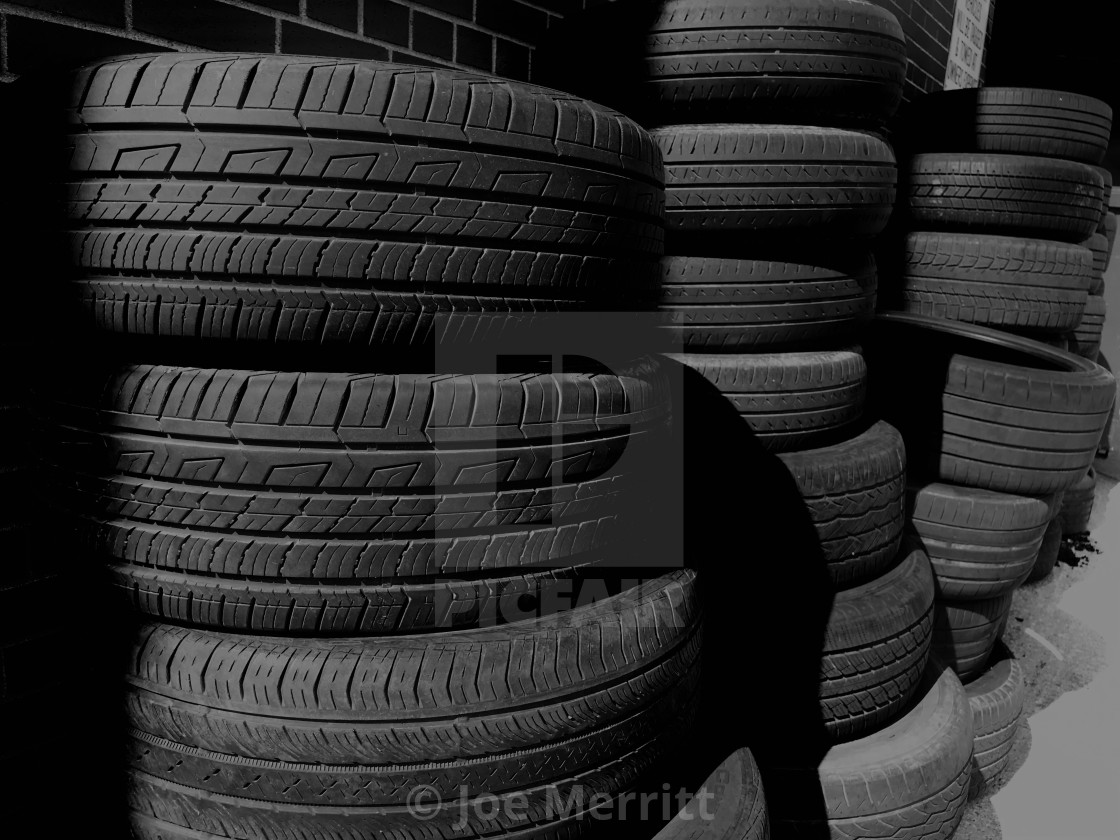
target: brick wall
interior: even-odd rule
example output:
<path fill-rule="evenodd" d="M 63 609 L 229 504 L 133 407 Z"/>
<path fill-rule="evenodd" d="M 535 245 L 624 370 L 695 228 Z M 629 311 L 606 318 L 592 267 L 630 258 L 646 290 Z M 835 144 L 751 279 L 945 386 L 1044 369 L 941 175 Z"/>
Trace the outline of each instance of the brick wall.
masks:
<path fill-rule="evenodd" d="M 518 79 L 532 79 L 532 50 L 564 14 L 610 0 L 26 0 L 0 3 L 0 79 L 7 80 L 42 66 L 57 65 L 61 57 L 75 64 L 118 53 L 200 48 L 364 57 L 480 70 Z M 910 95 L 942 87 L 956 0 L 874 0 L 894 12 L 903 23 L 911 45 Z"/>
<path fill-rule="evenodd" d="M 519 79 L 531 77 L 531 50 L 563 12 L 580 5 L 581 0 L 25 0 L 0 3 L 0 72 L 4 81 L 63 60 L 76 64 L 113 54 L 167 50 L 205 49 L 317 54 L 382 59 L 480 70 Z"/>

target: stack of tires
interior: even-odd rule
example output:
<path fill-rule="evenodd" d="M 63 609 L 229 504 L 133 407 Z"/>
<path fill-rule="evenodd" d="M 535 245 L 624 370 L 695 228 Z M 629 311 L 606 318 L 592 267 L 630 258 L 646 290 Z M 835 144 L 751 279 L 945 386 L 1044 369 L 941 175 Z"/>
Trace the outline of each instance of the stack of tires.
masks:
<path fill-rule="evenodd" d="M 1098 362 L 1105 314 L 1103 284 L 1117 227 L 1109 208 L 1112 180 L 1109 171 L 1100 167 L 1111 137 L 1112 111 L 1106 103 L 1081 95 L 1047 90 L 1011 88 L 988 88 L 932 94 L 915 103 L 906 140 L 917 153 L 911 160 L 905 199 L 914 230 L 905 238 L 898 303 L 903 311 L 993 327 L 1032 337 Z M 1041 579 L 1053 566 L 1052 539 L 1041 556 L 1034 579 Z"/>
<path fill-rule="evenodd" d="M 920 549 L 904 545 L 905 451 L 899 433 L 888 424 L 865 419 L 868 367 L 859 343 L 875 307 L 877 277 L 870 242 L 888 225 L 898 176 L 893 151 L 878 131 L 900 104 L 907 57 L 902 29 L 890 12 L 859 0 L 808 0 L 804 2 L 671 0 L 661 3 L 648 36 L 646 93 L 655 101 L 653 132 L 666 161 L 668 239 L 662 274 L 662 309 L 680 351 L 672 356 L 728 399 L 760 446 L 780 459 L 798 486 L 827 568 L 832 604 L 819 665 L 819 717 L 829 748 L 825 756 L 759 754 L 774 833 L 808 830 L 872 838 L 892 836 L 894 821 L 924 825 L 921 836 L 945 836 L 961 817 L 970 771 L 972 731 L 964 689 L 954 674 L 929 666 L 934 592 L 929 560 Z M 706 422 L 684 405 L 681 423 Z M 809 804 L 823 798 L 823 810 Z"/>
<path fill-rule="evenodd" d="M 692 571 L 619 582 L 596 568 L 627 551 L 624 520 L 644 451 L 666 425 L 669 403 L 660 362 L 640 357 L 609 366 L 576 359 L 563 369 L 500 342 L 479 358 L 481 339 L 538 310 L 582 309 L 652 275 L 662 251 L 662 171 L 659 150 L 645 131 L 619 114 L 562 94 L 470 74 L 335 59 L 183 54 L 112 59 L 81 71 L 74 85 L 70 212 L 81 306 L 124 359 L 114 370 L 83 369 L 50 397 L 60 436 L 53 463 L 76 531 L 141 617 L 127 662 L 129 801 L 134 836 L 200 838 L 489 836 L 523 826 L 534 836 L 576 836 L 588 827 L 588 811 L 631 787 L 688 731 L 698 679 L 700 624 Z"/>
<path fill-rule="evenodd" d="M 1115 398 L 1115 379 L 1100 365 L 1032 340 L 978 326 L 908 314 L 880 315 L 871 353 L 873 392 L 880 396 L 879 409 L 902 430 L 912 460 L 908 498 L 911 521 L 933 563 L 937 592 L 933 645 L 935 655 L 952 666 L 965 681 L 977 713 L 977 760 L 981 777 L 988 780 L 1002 768 L 1023 702 L 1021 674 L 1002 660 L 989 664 L 1009 617 L 1013 592 L 1039 568 L 1052 567 L 1061 536 L 1056 523 L 1064 496 L 1088 471 Z"/>

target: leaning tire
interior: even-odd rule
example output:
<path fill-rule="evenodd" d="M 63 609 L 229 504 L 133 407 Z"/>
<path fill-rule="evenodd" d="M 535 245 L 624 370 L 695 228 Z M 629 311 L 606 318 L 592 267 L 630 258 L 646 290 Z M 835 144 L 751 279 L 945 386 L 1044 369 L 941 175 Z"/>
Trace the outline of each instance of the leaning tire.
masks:
<path fill-rule="evenodd" d="M 937 483 L 912 488 L 908 496 L 911 521 L 929 555 L 933 568 L 939 598 L 954 600 L 989 599 L 1013 591 L 1025 581 L 1033 569 L 1049 524 L 1057 512 L 1053 500 L 1037 499 Z"/>
<path fill-rule="evenodd" d="M 828 438 L 858 422 L 862 415 L 866 393 L 867 366 L 858 348 L 838 351 L 739 355 L 680 354 L 669 357 L 697 371 L 730 401 L 764 447 L 771 451 L 779 452 L 811 446 L 813 442 Z"/>
<path fill-rule="evenodd" d="M 808 342 L 843 341 L 874 315 L 878 277 L 874 260 L 868 255 L 862 258 L 844 259 L 755 260 L 708 257 L 669 256 L 662 261 L 662 311 L 669 321 L 668 332 L 688 350 L 744 350 L 756 347 L 784 347 Z"/>
<path fill-rule="evenodd" d="M 893 718 L 917 691 L 929 654 L 933 614 L 934 586 L 928 558 L 919 548 L 904 545 L 899 564 L 872 582 L 836 593 L 825 633 L 820 692 L 823 721 L 828 734 L 839 741 L 858 738 Z"/>
<path fill-rule="evenodd" d="M 1069 489 L 1091 465 L 1114 401 L 1116 386 L 1112 375 L 1097 365 L 1034 341 L 985 328 L 907 314 L 880 314 L 868 343 L 869 368 L 873 373 L 871 393 L 877 396 L 875 410 L 903 433 L 913 473 L 935 480 L 1018 495 L 1045 496 Z M 899 348 L 914 348 L 913 352 L 900 352 Z"/>
<path fill-rule="evenodd" d="M 912 233 L 906 238 L 902 276 L 902 310 L 917 314 L 1002 328 L 1059 332 L 1072 329 L 1081 321 L 1093 275 L 1093 257 L 1085 247 L 1050 241 L 965 233 Z"/>
<path fill-rule="evenodd" d="M 766 804 L 759 770 L 750 751 L 744 748 L 738 750 L 720 765 L 705 782 L 691 802 L 664 828 L 655 836 L 654 840 L 769 840 L 770 835 Z"/>
<path fill-rule="evenodd" d="M 963 229 L 1080 242 L 1089 237 L 1098 227 L 1104 186 L 1101 177 L 1089 166 L 1069 161 L 1004 155 L 956 154 L 919 154 L 910 162 L 907 204 L 914 227 L 929 230 L 954 230 Z"/>
<path fill-rule="evenodd" d="M 837 129 L 755 125 L 712 125 L 664 127 L 652 131 L 665 159 L 667 225 L 671 231 L 693 233 L 797 234 L 807 232 L 833 238 L 871 238 L 882 232 L 890 218 L 896 192 L 897 167 L 891 147 L 875 134 Z"/>
<path fill-rule="evenodd" d="M 994 599 L 966 601 L 954 601 L 939 599 L 936 604 L 932 646 L 933 656 L 950 666 L 965 682 L 982 673 L 1006 625 L 1012 605 L 1013 593 L 1009 592 Z"/>
<path fill-rule="evenodd" d="M 913 107 L 913 122 L 909 139 L 920 151 L 1001 153 L 1059 158 L 1099 165 L 1107 151 L 1112 127 L 1113 111 L 1105 102 L 1079 94 L 1027 88 L 987 87 L 934 93 L 920 99 Z"/>
<path fill-rule="evenodd" d="M 906 71 L 906 38 L 896 17 L 885 9 L 855 0 L 801 0 L 795 3 L 758 0 L 730 5 L 716 0 L 669 0 L 660 4 L 658 15 L 650 27 L 647 45 L 647 89 L 655 119 L 663 123 L 706 121 L 817 123 L 821 120 L 886 122 L 900 104 Z"/>
<path fill-rule="evenodd" d="M 779 458 L 793 477 L 816 530 L 831 584 L 838 589 L 849 588 L 883 575 L 896 559 L 901 545 L 905 518 L 905 487 L 906 455 L 901 435 L 887 423 L 879 422 L 863 434 L 831 446 L 780 454 Z"/>
<path fill-rule="evenodd" d="M 919 690 L 918 699 L 905 713 L 887 726 L 864 737 L 832 747 L 816 767 L 763 769 L 774 831 L 788 837 L 879 840 L 902 838 L 950 838 L 960 821 L 967 801 L 973 748 L 973 731 L 968 699 L 959 679 L 949 670 L 931 666 Z M 805 819 L 805 791 L 820 786 L 828 822 Z"/>
<path fill-rule="evenodd" d="M 1070 535 L 1083 534 L 1088 532 L 1095 501 L 1097 478 L 1096 469 L 1090 468 L 1086 474 L 1066 492 L 1060 514 L 1059 519 L 1063 533 Z"/>
<path fill-rule="evenodd" d="M 197 338 L 351 344 L 423 344 L 437 338 L 473 338 L 508 328 L 529 313 L 586 306 L 624 290 L 631 278 L 648 286 L 663 248 L 660 154 L 646 132 L 627 118 L 602 107 L 535 87 L 459 72 L 353 60 L 271 55 L 164 54 L 106 60 L 78 72 L 74 85 L 70 210 L 82 303 L 100 329 L 121 333 Z"/>
<path fill-rule="evenodd" d="M 288 373 L 130 365 L 106 377 L 90 378 L 57 414 L 68 429 L 58 463 L 80 472 L 69 488 L 82 533 L 96 552 L 108 558 L 118 585 L 147 614 L 217 629 L 280 633 L 354 634 L 407 632 L 467 625 L 495 617 L 520 598 L 534 599 L 563 584 L 610 542 L 619 517 L 619 493 L 628 480 L 619 459 L 663 427 L 669 405 L 657 364 L 647 360 L 618 375 L 565 373 L 468 375 Z"/>
<path fill-rule="evenodd" d="M 983 674 L 965 685 L 972 713 L 974 736 L 974 749 L 972 783 L 972 796 L 976 796 L 997 780 L 1007 767 L 1023 714 L 1026 697 L 1026 688 L 1023 670 L 1008 650 L 1003 650 Z"/>
<path fill-rule="evenodd" d="M 627 788 L 684 733 L 692 716 L 700 642 L 693 574 L 678 572 L 610 599 L 556 617 L 498 628 L 394 639 L 299 640 L 219 634 L 160 624 L 142 628 L 129 661 L 128 695 L 130 786 L 133 831 L 139 837 L 432 837 L 432 832 L 474 838 L 502 832 L 509 802 L 535 827 L 530 836 L 569 836 L 588 806 L 556 810 L 554 795 L 566 804 L 582 785 L 586 794 L 612 797 Z M 463 800 L 465 796 L 494 795 L 500 807 L 474 809 Z M 417 803 L 428 809 L 422 821 L 413 814 Z"/>

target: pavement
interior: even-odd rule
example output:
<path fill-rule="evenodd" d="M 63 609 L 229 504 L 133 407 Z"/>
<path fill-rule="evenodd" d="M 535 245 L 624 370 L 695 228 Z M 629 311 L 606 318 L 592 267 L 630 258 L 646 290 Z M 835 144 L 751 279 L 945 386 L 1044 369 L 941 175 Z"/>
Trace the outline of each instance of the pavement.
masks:
<path fill-rule="evenodd" d="M 1025 714 L 1006 772 L 969 807 L 955 837 L 959 840 L 1117 840 L 1120 836 L 1120 489 L 1120 450 L 1114 450 L 1109 460 L 1097 460 L 1098 484 L 1089 540 L 1065 541 L 1056 571 L 1044 581 L 1022 587 L 1016 594 L 1004 641 L 1024 668 L 1028 690 Z"/>

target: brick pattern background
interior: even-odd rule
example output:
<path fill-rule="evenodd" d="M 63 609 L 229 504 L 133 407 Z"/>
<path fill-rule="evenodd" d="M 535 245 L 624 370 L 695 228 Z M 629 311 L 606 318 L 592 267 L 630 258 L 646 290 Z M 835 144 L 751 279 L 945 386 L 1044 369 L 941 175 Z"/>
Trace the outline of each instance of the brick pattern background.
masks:
<path fill-rule="evenodd" d="M 8 81 L 26 72 L 64 60 L 76 64 L 113 54 L 199 48 L 370 58 L 484 71 L 516 79 L 532 79 L 532 51 L 556 20 L 581 8 L 610 0 L 26 0 L 0 3 L 0 80 Z M 941 88 L 948 54 L 955 0 L 874 0 L 897 14 L 910 38 L 911 60 L 908 95 Z"/>

